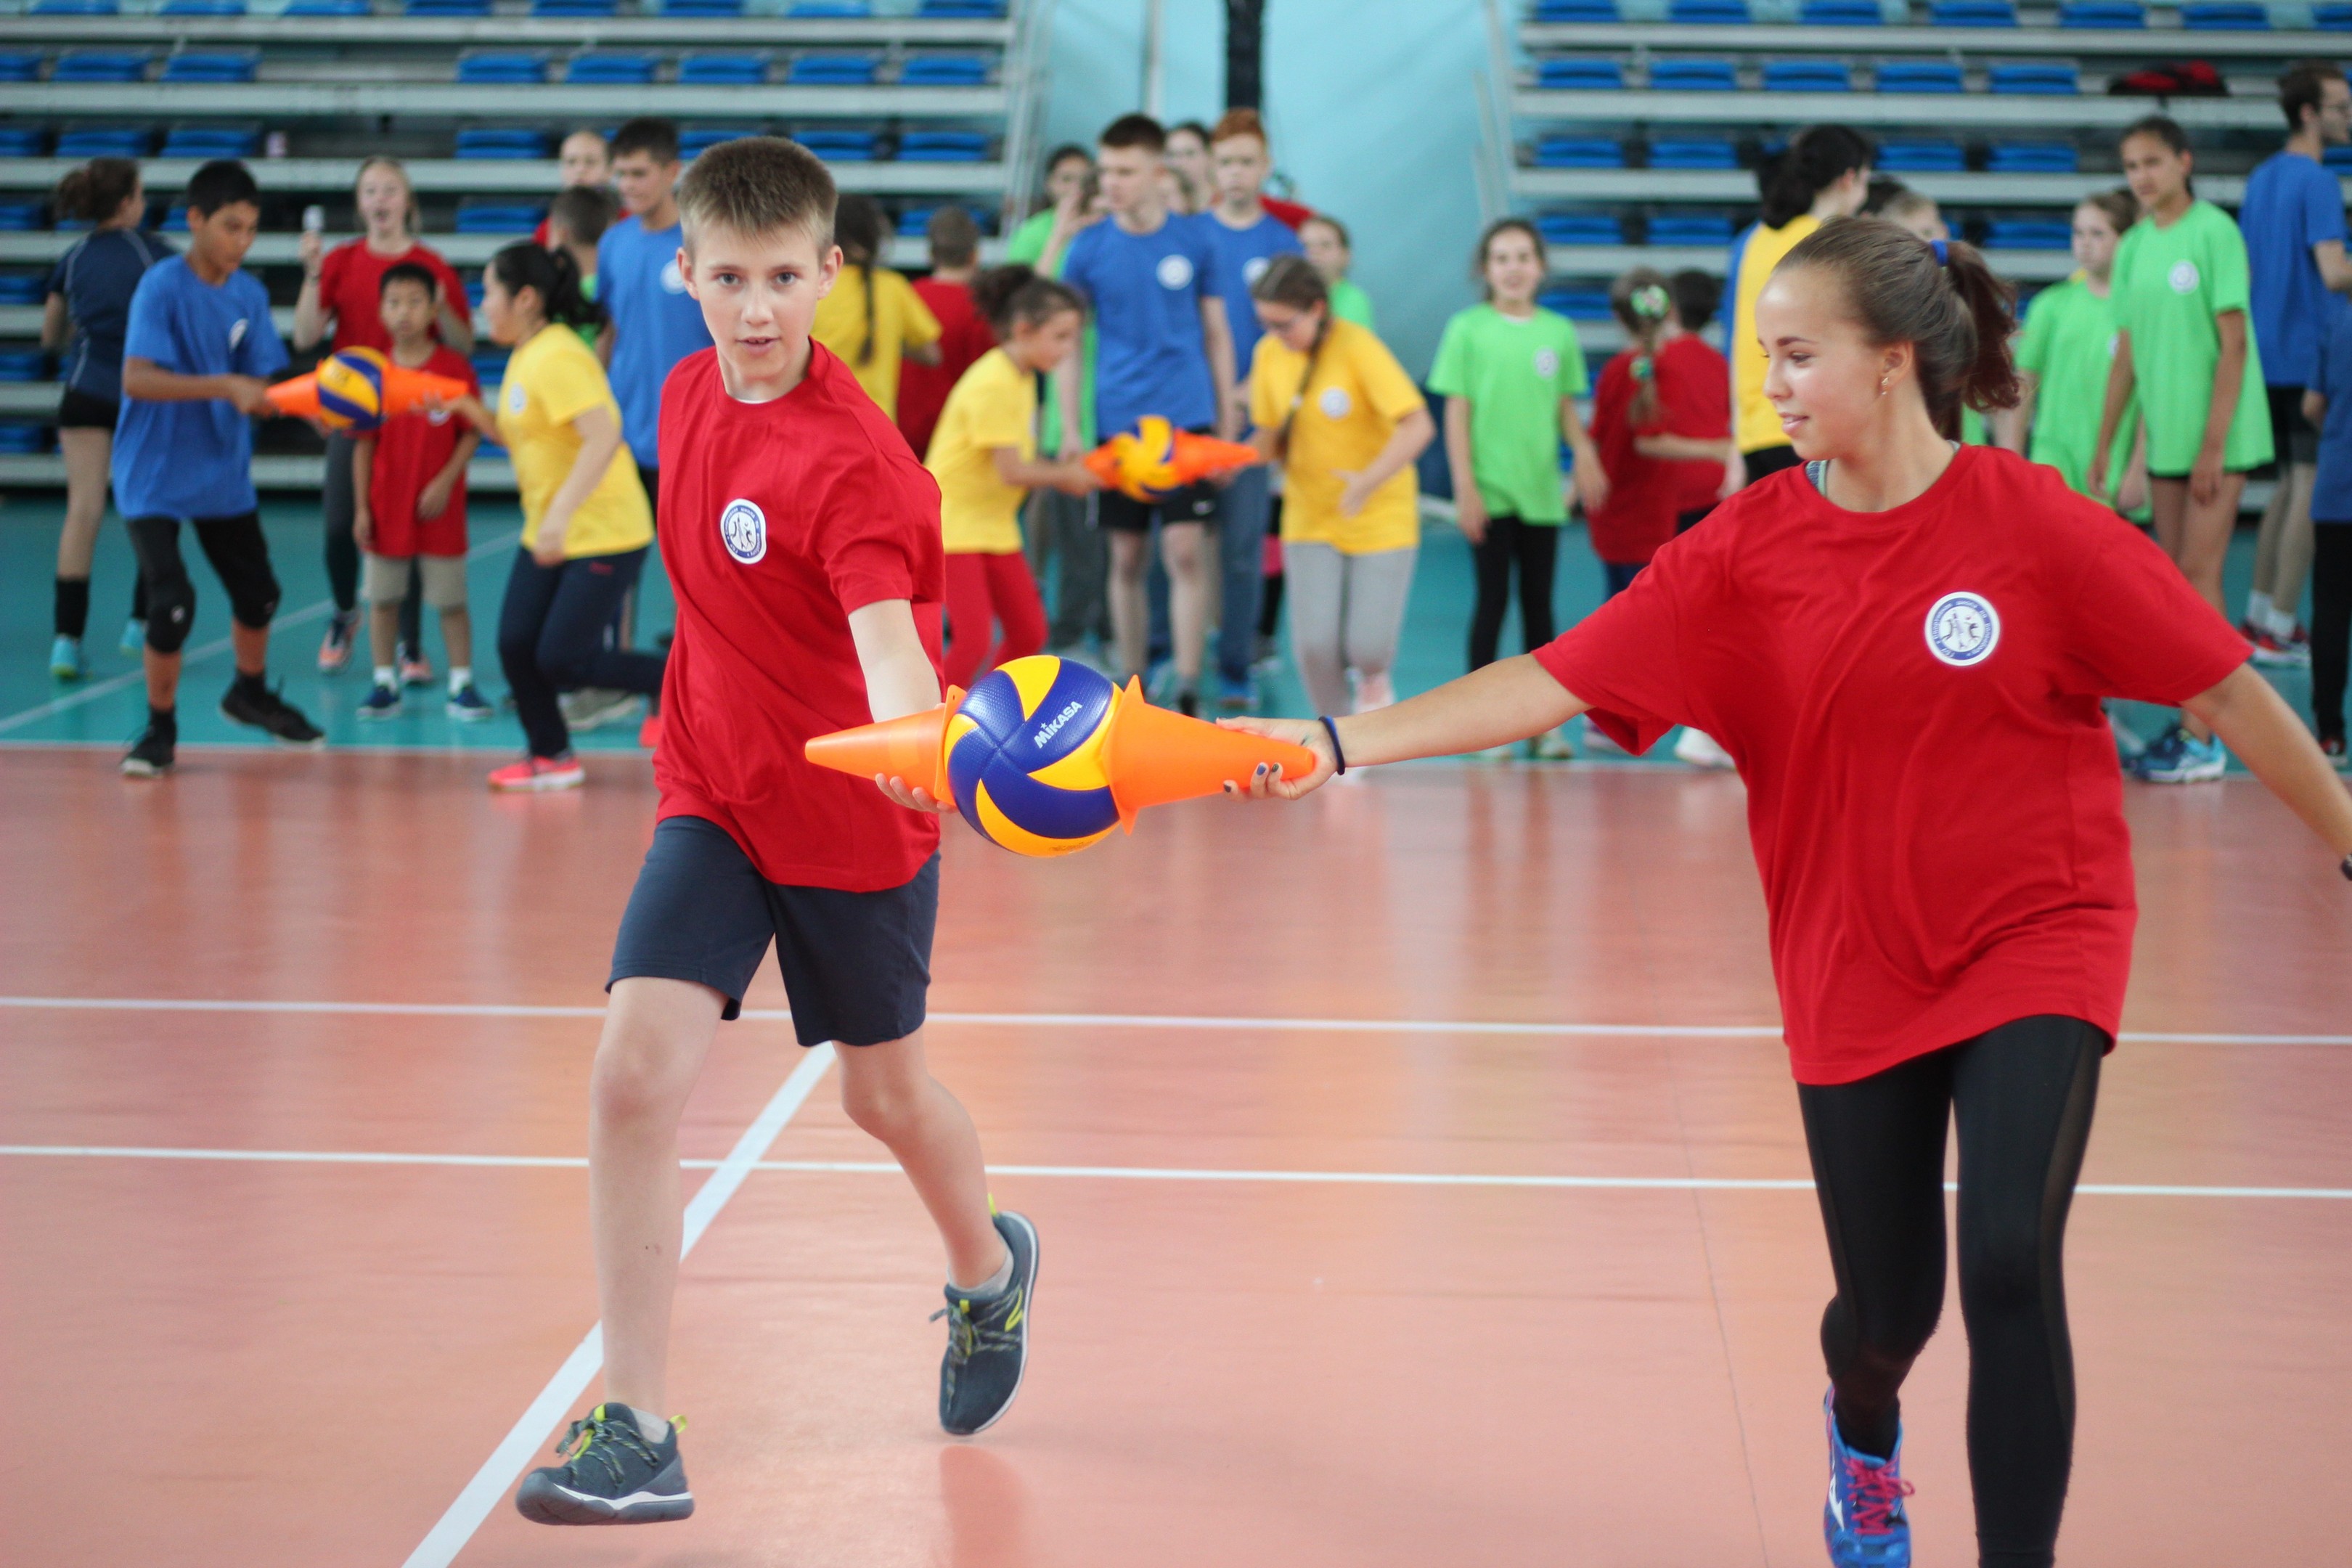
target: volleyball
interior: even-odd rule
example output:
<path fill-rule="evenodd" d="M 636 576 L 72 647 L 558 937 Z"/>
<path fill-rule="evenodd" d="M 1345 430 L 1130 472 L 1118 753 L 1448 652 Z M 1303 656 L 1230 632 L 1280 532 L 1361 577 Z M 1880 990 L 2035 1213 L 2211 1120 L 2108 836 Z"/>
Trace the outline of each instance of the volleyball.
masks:
<path fill-rule="evenodd" d="M 1104 767 L 1103 744 L 1119 692 L 1102 674 L 1074 661 L 1041 655 L 1014 659 L 977 680 L 947 726 L 948 775 L 959 811 L 983 837 L 1014 853 L 1040 857 L 1064 856 L 1093 845 L 1117 825 L 1119 816 Z"/>
<path fill-rule="evenodd" d="M 332 429 L 367 431 L 380 427 L 384 416 L 384 384 L 387 361 L 381 352 L 364 347 L 339 351 L 320 363 L 315 376 L 320 421 Z"/>
<path fill-rule="evenodd" d="M 1132 435 L 1122 433 L 1112 437 L 1108 445 L 1112 450 L 1116 489 L 1138 500 L 1153 500 L 1183 483 L 1175 471 L 1176 436 L 1168 419 L 1148 416 L 1139 422 L 1138 431 Z"/>

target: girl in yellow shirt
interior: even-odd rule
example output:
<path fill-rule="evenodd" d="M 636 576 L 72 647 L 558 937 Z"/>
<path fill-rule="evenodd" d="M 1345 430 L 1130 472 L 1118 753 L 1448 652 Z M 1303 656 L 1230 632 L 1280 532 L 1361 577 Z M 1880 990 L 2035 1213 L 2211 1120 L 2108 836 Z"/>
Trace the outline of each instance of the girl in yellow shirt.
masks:
<path fill-rule="evenodd" d="M 583 299 L 576 265 L 568 254 L 524 243 L 499 250 L 485 270 L 481 318 L 494 342 L 511 349 L 494 414 L 473 395 L 449 405 L 484 435 L 508 447 L 526 518 L 501 610 L 498 650 L 529 743 L 526 758 L 488 776 L 494 790 L 542 790 L 577 787 L 584 778 L 558 703 L 559 692 L 589 686 L 657 696 L 664 670 L 660 655 L 604 647 L 604 634 L 642 568 L 653 534 L 653 513 L 623 437 L 620 413 L 600 363 L 574 329 L 602 320 L 599 309 Z"/>
<path fill-rule="evenodd" d="M 1064 363 L 1077 346 L 1084 319 L 1081 300 L 1070 289 L 1017 264 L 984 272 L 971 284 L 975 304 L 1000 342 L 958 380 L 941 410 L 925 463 L 940 489 L 950 643 L 944 666 L 948 682 L 967 688 L 987 669 L 1042 649 L 1046 631 L 1043 605 L 1024 554 L 1017 515 L 1029 489 L 1046 487 L 1081 497 L 1097 487 L 1081 460 L 1039 461 L 1036 447 L 1037 378 Z"/>
<path fill-rule="evenodd" d="M 867 197 L 852 194 L 839 197 L 835 237 L 844 258 L 834 289 L 819 301 L 810 335 L 842 359 L 887 417 L 896 423 L 900 370 L 904 360 L 934 366 L 940 363 L 941 325 L 903 275 L 879 264 L 884 226 L 878 207 Z"/>
<path fill-rule="evenodd" d="M 1253 444 L 1270 460 L 1282 463 L 1286 480 L 1281 534 L 1292 647 L 1305 687 L 1319 713 L 1362 712 L 1395 700 L 1391 672 L 1418 552 L 1420 509 L 1412 463 L 1435 435 L 1435 425 L 1415 384 L 1372 331 L 1333 316 L 1324 277 L 1303 256 L 1276 257 L 1250 289 L 1265 333 L 1254 356 L 1250 384 Z"/>

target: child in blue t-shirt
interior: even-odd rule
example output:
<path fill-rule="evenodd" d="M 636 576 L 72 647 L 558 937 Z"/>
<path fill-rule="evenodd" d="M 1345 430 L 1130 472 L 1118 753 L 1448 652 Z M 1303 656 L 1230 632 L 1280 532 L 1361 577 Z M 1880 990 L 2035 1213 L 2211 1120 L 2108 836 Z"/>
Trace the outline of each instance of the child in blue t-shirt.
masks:
<path fill-rule="evenodd" d="M 179 548 L 179 525 L 186 520 L 229 595 L 236 675 L 219 707 L 224 715 L 295 746 L 317 746 L 323 733 L 265 684 L 268 628 L 279 601 L 251 476 L 251 417 L 270 415 L 266 378 L 289 363 L 262 284 L 239 268 L 259 225 L 258 188 L 242 163 L 220 159 L 199 167 L 187 187 L 189 251 L 149 268 L 131 298 L 123 345 L 122 405 L 111 455 L 111 481 L 137 556 L 149 610 L 144 657 L 149 723 L 121 763 L 125 774 L 152 778 L 173 767 L 176 737 L 176 689 L 197 599 Z"/>
<path fill-rule="evenodd" d="M 684 358 L 711 344 L 699 308 L 687 291 L 677 261 L 683 237 L 674 190 L 682 170 L 677 129 L 667 121 L 640 118 L 623 123 L 611 142 L 612 172 L 627 216 L 604 231 L 597 242 L 595 299 L 609 317 L 605 338 L 598 345 L 622 418 L 624 440 L 631 450 L 648 497 L 657 504 L 658 426 L 662 388 L 671 370 Z"/>
<path fill-rule="evenodd" d="M 2313 616 L 2310 637 L 2313 714 L 2322 750 L 2339 771 L 2347 769 L 2345 703 L 2348 662 L 2352 662 L 2352 305 L 2339 300 L 2331 304 L 2313 363 L 2313 377 L 2300 409 L 2305 418 L 2321 427 L 2311 501 L 2315 547 L 2312 572 Z"/>

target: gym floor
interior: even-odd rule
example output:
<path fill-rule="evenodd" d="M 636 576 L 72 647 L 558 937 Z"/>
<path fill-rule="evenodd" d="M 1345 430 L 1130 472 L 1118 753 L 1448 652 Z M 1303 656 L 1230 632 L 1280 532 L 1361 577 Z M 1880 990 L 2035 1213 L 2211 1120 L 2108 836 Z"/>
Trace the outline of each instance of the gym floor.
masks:
<path fill-rule="evenodd" d="M 1386 771 L 1297 808 L 1194 802 L 1066 861 L 1019 860 L 950 826 L 929 1041 L 982 1128 L 1000 1202 L 1037 1220 L 1045 1252 L 1029 1381 L 1003 1426 L 968 1443 L 935 1428 L 939 1255 L 912 1193 L 837 1108 L 826 1056 L 793 1047 L 772 969 L 721 1040 L 684 1131 L 702 1238 L 684 1267 L 672 1380 L 700 1511 L 671 1527 L 555 1533 L 511 1513 L 511 1483 L 593 1398 L 594 1301 L 585 1222 L 584 1092 L 614 926 L 650 829 L 650 769 L 632 749 L 591 758 L 583 792 L 499 799 L 459 744 L 513 745 L 509 719 L 452 736 L 436 712 L 358 729 L 359 679 L 310 674 L 317 616 L 272 659 L 336 742 L 323 755 L 195 746 L 163 784 L 120 780 L 112 748 L 138 721 L 134 686 L 44 713 L 48 521 L 14 502 L 0 539 L 0 1405 L 18 1413 L 28 1479 L 0 1497 L 11 1562 L 212 1565 L 633 1563 L 856 1568 L 1612 1563 L 1636 1568 L 1818 1563 L 1822 1468 L 1816 1323 L 1829 1281 L 1777 1019 L 1738 780 L 1664 766 L 1430 763 Z M 2130 791 L 2144 911 L 2126 1037 L 2111 1062 L 2069 1249 L 2083 1418 L 2063 1560 L 2076 1568 L 2334 1559 L 2341 1531 L 2325 1506 L 2352 1438 L 2351 901 L 2326 858 L 2257 784 Z M 1921 1568 L 1971 1563 L 1956 1305 L 1906 1398 Z M 1458 538 L 1433 539 L 1402 671 L 1411 690 L 1454 669 L 1468 570 Z M 294 615 L 321 597 L 311 521 L 289 510 L 270 520 Z M 98 684 L 130 668 L 107 649 L 129 579 L 114 529 L 97 584 Z M 506 547 L 477 558 L 478 604 L 494 605 Z M 200 568 L 201 646 L 220 636 L 218 590 Z M 1598 591 L 1590 558 L 1571 549 L 1562 599 Z"/>

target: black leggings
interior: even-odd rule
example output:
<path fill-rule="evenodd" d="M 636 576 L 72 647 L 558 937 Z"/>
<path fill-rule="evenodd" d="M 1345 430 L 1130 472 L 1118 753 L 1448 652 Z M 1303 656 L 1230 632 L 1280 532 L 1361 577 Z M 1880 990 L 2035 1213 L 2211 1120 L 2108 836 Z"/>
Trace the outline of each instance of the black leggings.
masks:
<path fill-rule="evenodd" d="M 1900 1384 L 1937 1324 L 1946 1286 L 1944 1155 L 1948 1121 L 1958 1121 L 1960 1300 L 1970 1354 L 1967 1436 L 1982 1568 L 2047 1568 L 2052 1563 L 2071 1469 L 2075 1392 L 2063 1287 L 2063 1236 L 2090 1127 L 2106 1035 L 2078 1018 L 2030 1016 L 1851 1084 L 1800 1087 L 1799 1097 L 1837 1286 L 1820 1331 L 1843 1436 L 1864 1454 L 1887 1456 L 1896 1440 Z"/>
<path fill-rule="evenodd" d="M 1514 516 L 1491 516 L 1483 540 L 1475 547 L 1476 598 L 1469 636 L 1468 664 L 1475 670 L 1496 661 L 1504 618 L 1509 603 L 1512 571 L 1517 566 L 1525 651 L 1532 652 L 1552 640 L 1555 634 L 1551 606 L 1560 525 L 1528 523 Z"/>
<path fill-rule="evenodd" d="M 2346 733 L 2345 700 L 2352 636 L 2352 522 L 2326 522 L 2314 527 L 2315 550 L 2312 572 L 2313 616 L 2310 636 L 2313 709 L 2317 731 L 2323 738 L 2342 738 Z"/>
<path fill-rule="evenodd" d="M 610 635 L 615 610 L 636 580 L 647 552 L 644 547 L 630 552 L 568 560 L 551 567 L 539 564 L 527 550 L 517 552 L 505 593 L 499 628 L 499 656 L 533 757 L 556 758 L 570 751 L 570 735 L 557 699 L 560 691 L 593 687 L 657 696 L 664 670 L 664 656 L 617 648 Z"/>

